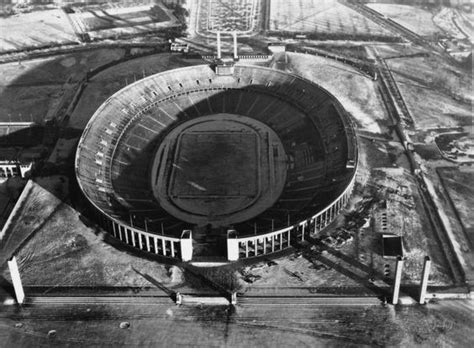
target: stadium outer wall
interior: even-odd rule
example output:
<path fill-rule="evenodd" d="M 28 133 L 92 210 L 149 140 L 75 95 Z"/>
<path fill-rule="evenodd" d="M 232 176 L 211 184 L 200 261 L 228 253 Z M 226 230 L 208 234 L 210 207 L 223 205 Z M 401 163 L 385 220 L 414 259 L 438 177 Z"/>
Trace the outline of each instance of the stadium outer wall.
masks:
<path fill-rule="evenodd" d="M 333 97 L 333 101 L 338 110 L 343 114 L 342 119 L 348 133 L 346 138 L 351 138 L 353 157 L 352 165 L 354 169 L 349 183 L 338 197 L 317 213 L 287 227 L 266 233 L 262 233 L 254 236 L 238 237 L 236 230 L 227 230 L 227 261 L 235 261 L 243 259 L 262 256 L 288 249 L 295 242 L 304 242 L 307 237 L 322 230 L 332 222 L 345 207 L 349 200 L 354 187 L 358 166 L 357 140 L 350 117 L 337 99 L 325 90 L 325 92 Z M 88 200 L 94 208 L 98 223 L 114 238 L 131 247 L 153 255 L 175 259 L 187 262 L 193 259 L 192 230 L 183 230 L 180 238 L 149 232 L 125 223 L 111 216 L 105 212 L 86 194 Z M 82 136 L 76 156 L 76 176 L 79 163 L 79 148 L 82 141 Z M 79 188 L 84 192 L 82 184 L 78 177 Z M 299 79 L 312 83 L 312 82 L 298 76 Z M 141 82 L 138 81 L 128 87 Z M 110 100 L 115 96 L 111 96 L 108 100 Z"/>
<path fill-rule="evenodd" d="M 229 262 L 245 258 L 261 256 L 280 251 L 291 247 L 291 243 L 295 241 L 304 242 L 307 236 L 319 232 L 329 225 L 344 208 L 349 201 L 355 182 L 356 170 L 348 186 L 336 199 L 320 212 L 298 223 L 279 230 L 254 236 L 238 238 L 235 230 L 229 230 L 227 236 L 227 253 Z M 192 234 L 190 230 L 185 230 L 180 238 L 166 236 L 150 233 L 126 224 L 107 215 L 96 209 L 96 215 L 101 226 L 115 238 L 128 245 L 143 251 L 157 255 L 167 257 L 176 258 L 186 262 L 192 260 Z"/>

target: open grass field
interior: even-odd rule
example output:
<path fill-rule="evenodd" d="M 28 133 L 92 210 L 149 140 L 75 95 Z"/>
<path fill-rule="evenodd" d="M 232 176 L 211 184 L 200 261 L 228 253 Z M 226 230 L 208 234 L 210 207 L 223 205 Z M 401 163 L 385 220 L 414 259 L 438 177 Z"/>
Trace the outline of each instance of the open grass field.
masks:
<path fill-rule="evenodd" d="M 99 108 L 102 103 L 114 93 L 137 79 L 170 69 L 191 65 L 202 64 L 202 60 L 182 60 L 168 53 L 164 53 L 131 60 L 112 67 L 100 73 L 91 79 L 84 91 L 80 100 L 69 121 L 69 126 L 78 129 L 83 129 L 95 111 Z"/>
<path fill-rule="evenodd" d="M 472 11 L 464 11 L 460 9 L 458 9 L 453 16 L 456 27 L 457 30 L 462 32 L 462 34 L 468 38 L 471 42 L 472 44 L 474 41 L 474 20 L 473 22 L 474 17 L 472 13 Z"/>
<path fill-rule="evenodd" d="M 458 39 L 462 39 L 466 38 L 466 35 L 460 30 L 456 24 L 461 25 L 463 24 L 463 20 L 464 18 L 460 16 L 461 13 L 452 8 L 444 7 L 433 17 L 433 22 L 446 33 Z M 468 35 L 468 38 L 472 37 L 472 33 L 468 30 L 466 30 L 466 34 L 471 34 L 471 35 Z M 462 25 L 461 28 L 465 28 Z"/>
<path fill-rule="evenodd" d="M 410 111 L 418 129 L 442 127 L 452 127 L 470 125 L 472 121 L 472 108 L 471 104 L 474 99 L 471 76 L 455 67 L 449 65 L 436 57 L 417 57 L 405 58 L 397 58 L 387 59 L 386 61 L 398 85 L 400 91 Z M 376 49 L 379 53 L 393 57 L 397 56 L 396 52 L 387 52 L 382 45 Z"/>
<path fill-rule="evenodd" d="M 287 53 L 289 64 L 287 69 L 317 83 L 334 95 L 342 104 L 347 111 L 351 114 L 360 129 L 373 133 L 385 133 L 389 124 L 388 117 L 378 93 L 375 85 L 371 79 L 358 73 L 356 70 L 344 64 L 328 59 L 303 54 Z"/>
<path fill-rule="evenodd" d="M 448 128 L 472 124 L 472 110 L 470 106 L 455 100 L 451 97 L 441 92 L 418 85 L 411 80 L 394 74 L 396 81 L 414 120 L 416 128 L 420 130 L 427 129 L 432 129 L 440 127 L 446 127 Z"/>
<path fill-rule="evenodd" d="M 37 183 L 30 181 L 23 191 L 18 202 L 12 212 L 7 222 L 0 233 L 0 264 L 2 264 L 14 254 L 20 247 L 23 243 L 27 240 L 47 222 L 52 214 L 56 211 L 61 204 L 61 200 L 65 197 L 65 179 L 60 177 L 52 177 L 54 178 L 39 179 Z"/>
<path fill-rule="evenodd" d="M 448 64 L 437 57 L 419 57 L 405 58 L 388 59 L 387 63 L 391 71 L 397 75 L 403 77 L 413 80 L 414 83 L 442 93 L 451 96 L 458 96 L 464 99 L 474 101 L 474 92 L 472 88 L 472 76 Z M 391 54 L 392 57 L 397 56 L 397 54 Z"/>
<path fill-rule="evenodd" d="M 426 175 L 427 188 L 432 196 L 439 213 L 445 227 L 446 233 L 449 238 L 452 250 L 455 251 L 457 260 L 462 267 L 466 283 L 471 284 L 474 280 L 474 260 L 472 232 L 466 224 L 473 219 L 467 216 L 463 204 L 469 204 L 472 200 L 470 195 L 471 192 L 466 185 L 469 181 L 459 181 L 472 179 L 472 174 L 470 169 L 452 167 L 444 168 L 440 164 L 438 168 L 427 168 Z M 453 180 L 460 180 L 454 184 Z M 448 248 L 448 245 L 443 245 L 444 248 Z"/>
<path fill-rule="evenodd" d="M 133 285 L 138 286 L 148 284 L 147 280 L 133 270 L 134 268 L 142 272 L 166 281 L 171 281 L 164 266 L 119 251 L 104 243 L 93 226 L 87 224 L 78 212 L 65 203 L 67 192 L 67 182 L 59 176 L 38 179 L 38 183 L 32 182 L 27 186 L 23 201 L 18 211 L 14 211 L 14 215 L 8 226 L 5 227 L 5 234 L 0 236 L 0 263 L 5 266 L 4 262 L 14 253 L 17 257 L 22 275 L 22 281 L 25 286 L 34 285 L 55 286 L 104 286 L 108 285 L 119 286 Z M 5 268 L 1 271 L 6 278 L 10 278 L 9 272 Z"/>
<path fill-rule="evenodd" d="M 171 196 L 177 196 L 209 197 L 216 196 L 242 196 L 255 197 L 258 191 L 259 158 L 256 134 L 248 133 L 219 133 L 193 132 L 183 134 L 180 139 L 179 148 L 175 156 L 174 162 L 177 166 L 173 171 L 171 182 Z"/>
<path fill-rule="evenodd" d="M 224 113 L 195 118 L 173 129 L 162 142 L 157 150 L 151 172 L 153 191 L 161 206 L 172 215 L 182 220 L 198 224 L 212 223 L 217 226 L 239 222 L 254 218 L 273 205 L 282 192 L 286 177 L 286 155 L 282 144 L 275 132 L 265 125 L 252 118 Z"/>
<path fill-rule="evenodd" d="M 82 19 L 86 27 L 87 31 L 97 31 L 107 29 L 138 25 L 144 25 L 156 22 L 163 22 L 171 20 L 166 14 L 166 12 L 161 9 L 160 16 L 154 17 L 153 18 L 148 6 L 147 8 L 140 9 L 136 11 L 116 13 L 116 11 L 107 10 L 87 11 L 91 16 L 84 16 Z"/>
<path fill-rule="evenodd" d="M 135 11 L 116 13 L 116 11 L 110 10 L 90 10 L 86 13 L 82 14 L 82 20 L 87 31 L 98 31 L 108 29 L 116 28 L 139 25 L 144 25 L 168 21 L 171 19 L 161 7 L 157 7 L 157 8 L 152 15 L 149 7 L 146 7 Z"/>
<path fill-rule="evenodd" d="M 74 31 L 64 12 L 59 9 L 20 14 L 5 18 L 0 18 L 0 52 L 24 49 L 30 47 L 39 47 L 54 44 L 60 44 L 76 42 L 78 40 Z"/>
<path fill-rule="evenodd" d="M 100 39 L 125 34 L 139 34 L 143 32 L 148 32 L 172 26 L 177 24 L 177 19 L 173 16 L 172 11 L 168 9 L 158 2 L 153 11 L 151 5 L 147 5 L 106 8 L 92 8 L 85 10 L 79 8 L 75 8 L 75 12 L 67 14 L 76 29 L 82 33 L 86 33 L 93 39 Z"/>
<path fill-rule="evenodd" d="M 401 25 L 421 36 L 430 36 L 436 33 L 440 32 L 440 30 L 433 21 L 433 14 L 426 10 L 415 6 L 392 4 L 376 4 L 367 4 L 367 6 L 378 12 L 379 12 Z"/>
<path fill-rule="evenodd" d="M 49 113 L 53 113 L 64 97 L 70 96 L 73 92 L 77 82 L 82 79 L 87 71 L 122 57 L 125 51 L 121 49 L 100 49 L 86 52 L 76 53 L 41 59 L 30 60 L 19 63 L 13 63 L 3 64 L 0 70 L 0 122 L 33 122 L 43 123 Z"/>
<path fill-rule="evenodd" d="M 303 0 L 296 3 L 291 1 L 277 0 L 271 1 L 270 26 L 270 31 L 278 31 L 302 33 L 317 33 L 340 34 L 373 35 L 392 36 L 391 33 L 358 13 L 334 0 Z"/>
<path fill-rule="evenodd" d="M 441 168 L 437 170 L 443 179 L 444 188 L 446 189 L 453 204 L 461 220 L 468 240 L 470 241 L 471 245 L 474 245 L 474 217 L 470 208 L 474 206 L 474 188 L 470 183 L 474 182 L 474 173 L 473 171 L 454 168 Z"/>

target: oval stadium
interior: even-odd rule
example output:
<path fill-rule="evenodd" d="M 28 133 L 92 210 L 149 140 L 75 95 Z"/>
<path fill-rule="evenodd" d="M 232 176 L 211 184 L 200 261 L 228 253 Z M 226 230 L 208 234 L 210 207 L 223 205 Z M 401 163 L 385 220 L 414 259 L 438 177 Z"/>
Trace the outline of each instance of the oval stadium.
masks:
<path fill-rule="evenodd" d="M 238 64 L 221 70 L 219 66 L 203 65 L 172 70 L 150 76 L 129 85 L 113 95 L 96 111 L 83 132 L 76 155 L 75 168 L 79 186 L 98 214 L 100 223 L 113 237 L 130 246 L 151 254 L 188 261 L 214 257 L 233 261 L 279 252 L 321 230 L 334 220 L 347 203 L 353 186 L 357 167 L 357 143 L 351 120 L 338 101 L 320 86 L 292 74 L 260 66 Z"/>

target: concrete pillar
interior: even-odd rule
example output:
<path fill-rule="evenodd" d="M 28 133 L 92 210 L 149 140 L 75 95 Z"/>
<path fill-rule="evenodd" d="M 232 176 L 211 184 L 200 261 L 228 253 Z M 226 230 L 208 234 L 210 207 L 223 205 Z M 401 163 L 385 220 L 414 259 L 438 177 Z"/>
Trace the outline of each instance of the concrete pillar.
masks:
<path fill-rule="evenodd" d="M 143 250 L 143 244 L 142 237 L 141 233 L 138 233 L 138 241 L 139 249 Z"/>
<path fill-rule="evenodd" d="M 233 42 L 234 56 L 234 60 L 237 60 L 238 59 L 237 46 L 237 34 L 234 30 L 233 35 Z"/>
<path fill-rule="evenodd" d="M 237 261 L 239 258 L 239 245 L 237 237 L 237 234 L 235 230 L 228 230 L 227 233 L 227 257 L 228 261 Z"/>
<path fill-rule="evenodd" d="M 176 292 L 176 305 L 181 305 L 182 303 L 182 294 L 181 296 L 180 292 Z"/>
<path fill-rule="evenodd" d="M 158 254 L 159 253 L 158 248 L 158 239 L 155 235 L 153 238 L 154 242 L 154 250 L 155 254 Z"/>
<path fill-rule="evenodd" d="M 180 246 L 181 258 L 183 262 L 191 261 L 192 259 L 193 250 L 192 241 L 192 231 L 190 230 L 184 230 L 182 233 L 180 240 Z"/>
<path fill-rule="evenodd" d="M 395 278 L 393 287 L 392 304 L 395 304 L 394 305 L 398 303 L 401 282 L 404 259 L 403 257 L 399 256 L 396 263 Z"/>
<path fill-rule="evenodd" d="M 130 233 L 132 237 L 132 246 L 134 246 L 135 248 L 136 244 L 135 235 L 134 231 L 127 228 L 126 231 L 127 229 L 127 234 Z"/>
<path fill-rule="evenodd" d="M 217 58 L 220 59 L 221 59 L 221 40 L 220 33 L 218 30 L 217 35 Z"/>
<path fill-rule="evenodd" d="M 423 267 L 421 280 L 419 294 L 419 303 L 424 305 L 425 301 L 426 295 L 429 276 L 431 265 L 431 260 L 429 256 L 426 256 L 424 260 L 424 265 Z"/>
<path fill-rule="evenodd" d="M 16 258 L 14 255 L 8 262 L 8 265 L 14 289 L 17 303 L 20 304 L 24 303 L 25 296 L 21 280 Z"/>
<path fill-rule="evenodd" d="M 230 303 L 232 305 L 236 305 L 237 303 L 237 294 L 236 292 L 232 292 L 231 294 L 231 298 Z"/>
<path fill-rule="evenodd" d="M 129 243 L 128 232 L 126 228 L 124 227 L 122 227 L 122 231 L 125 235 L 125 240 L 128 245 Z"/>
<path fill-rule="evenodd" d="M 150 252 L 151 251 L 149 237 L 147 236 L 145 236 L 146 248 L 147 252 Z"/>
<path fill-rule="evenodd" d="M 174 257 L 175 257 L 175 250 L 174 246 L 175 242 L 174 241 L 170 241 L 171 256 Z M 191 251 L 192 249 L 192 239 L 191 241 Z M 183 243 L 180 243 L 181 251 L 182 249 L 181 244 Z M 192 257 L 192 250 L 191 252 L 191 259 Z"/>

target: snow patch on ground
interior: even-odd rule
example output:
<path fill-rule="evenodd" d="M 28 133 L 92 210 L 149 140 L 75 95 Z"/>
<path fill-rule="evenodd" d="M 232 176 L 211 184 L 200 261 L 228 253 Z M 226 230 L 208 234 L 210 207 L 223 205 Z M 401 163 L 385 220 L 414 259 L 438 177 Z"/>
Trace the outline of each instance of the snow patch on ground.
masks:
<path fill-rule="evenodd" d="M 433 22 L 431 12 L 418 7 L 408 5 L 388 4 L 379 3 L 381 4 L 368 4 L 367 6 L 378 12 L 379 12 L 396 22 L 419 35 L 432 35 L 440 31 Z"/>
<path fill-rule="evenodd" d="M 289 68 L 295 73 L 319 85 L 336 97 L 357 122 L 359 128 L 372 133 L 383 133 L 387 130 L 382 128 L 383 121 L 387 120 L 386 112 L 378 98 L 378 94 L 375 83 L 370 79 L 348 66 L 328 59 L 305 54 L 288 53 Z"/>
<path fill-rule="evenodd" d="M 67 43 L 77 42 L 77 38 L 64 12 L 60 9 L 49 10 L 20 14 L 6 18 L 0 18 L 0 52 L 11 50 L 19 50 L 28 47 L 34 47 L 52 44 Z"/>

